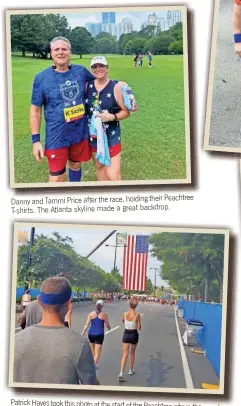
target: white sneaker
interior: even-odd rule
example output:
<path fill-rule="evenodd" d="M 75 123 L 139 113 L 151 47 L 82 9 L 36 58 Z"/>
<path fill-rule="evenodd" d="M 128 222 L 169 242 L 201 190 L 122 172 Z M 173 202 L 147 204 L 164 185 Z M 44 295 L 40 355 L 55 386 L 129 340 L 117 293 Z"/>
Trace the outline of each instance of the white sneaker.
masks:
<path fill-rule="evenodd" d="M 119 382 L 124 382 L 124 380 L 123 373 L 120 373 L 118 378 L 119 380 Z"/>
<path fill-rule="evenodd" d="M 99 377 L 100 375 L 100 371 L 98 366 L 94 367 L 96 368 L 96 377 Z"/>
<path fill-rule="evenodd" d="M 135 374 L 135 370 L 130 368 L 128 375 L 129 374 L 130 375 L 134 375 Z"/>

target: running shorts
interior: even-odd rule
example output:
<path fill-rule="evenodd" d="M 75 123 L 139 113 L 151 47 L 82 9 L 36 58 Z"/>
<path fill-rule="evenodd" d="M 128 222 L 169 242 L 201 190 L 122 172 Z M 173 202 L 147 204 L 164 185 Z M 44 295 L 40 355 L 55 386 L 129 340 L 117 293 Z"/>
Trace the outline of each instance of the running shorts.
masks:
<path fill-rule="evenodd" d="M 45 150 L 45 155 L 48 159 L 50 175 L 55 176 L 61 175 L 61 174 L 65 173 L 67 161 L 69 160 L 73 162 L 85 162 L 89 161 L 91 157 L 91 153 L 88 139 L 76 144 L 72 145 L 68 147 L 59 148 L 54 150 Z"/>
<path fill-rule="evenodd" d="M 94 344 L 98 344 L 102 345 L 104 340 L 104 334 L 97 335 L 93 335 L 89 334 L 88 336 L 90 343 Z"/>
<path fill-rule="evenodd" d="M 123 336 L 122 342 L 127 344 L 131 344 L 136 345 L 138 343 L 139 339 L 139 334 L 137 330 L 129 330 L 125 329 Z"/>
<path fill-rule="evenodd" d="M 119 142 L 114 145 L 110 147 L 109 148 L 110 157 L 112 158 L 119 154 L 121 151 L 121 146 L 120 142 Z M 90 142 L 91 153 L 96 153 L 97 151 L 97 142 L 94 138 L 94 141 Z"/>

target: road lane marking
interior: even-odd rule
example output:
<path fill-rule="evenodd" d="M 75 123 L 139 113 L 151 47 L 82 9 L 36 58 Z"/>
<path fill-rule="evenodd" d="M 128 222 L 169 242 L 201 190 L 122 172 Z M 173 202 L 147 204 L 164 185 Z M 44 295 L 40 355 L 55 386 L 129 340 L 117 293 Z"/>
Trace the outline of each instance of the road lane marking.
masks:
<path fill-rule="evenodd" d="M 115 327 L 110 330 L 104 333 L 106 334 L 104 335 L 108 334 L 117 329 L 121 327 L 119 326 L 117 326 Z"/>
<path fill-rule="evenodd" d="M 180 349 L 181 356 L 183 369 L 186 386 L 186 388 L 190 389 L 194 389 L 194 386 L 190 370 L 186 354 L 183 343 L 180 331 L 176 314 L 176 311 L 174 310 L 176 326 Z"/>

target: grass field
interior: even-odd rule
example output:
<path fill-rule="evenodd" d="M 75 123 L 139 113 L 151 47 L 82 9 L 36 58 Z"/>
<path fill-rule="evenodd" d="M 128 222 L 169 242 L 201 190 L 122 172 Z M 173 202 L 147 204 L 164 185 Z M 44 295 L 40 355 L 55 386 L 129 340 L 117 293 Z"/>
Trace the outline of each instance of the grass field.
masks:
<path fill-rule="evenodd" d="M 186 152 L 185 131 L 183 56 L 153 56 L 153 68 L 148 67 L 147 59 L 145 58 L 142 68 L 133 68 L 132 56 L 109 56 L 108 60 L 110 67 L 110 78 L 126 81 L 133 89 L 139 109 L 127 119 L 121 122 L 122 134 L 122 164 L 121 168 L 122 180 L 153 180 L 186 179 Z M 39 165 L 33 157 L 30 138 L 29 121 L 29 112 L 33 79 L 36 74 L 50 65 L 51 61 L 13 56 L 12 61 L 13 113 L 14 147 L 15 183 L 40 183 L 48 181 L 48 170 L 46 158 Z M 84 172 L 83 181 L 95 181 L 95 171 L 91 161 L 83 165 Z M 81 59 L 73 57 L 72 62 L 89 67 L 91 54 Z M 44 123 L 41 129 L 41 139 L 44 144 Z"/>

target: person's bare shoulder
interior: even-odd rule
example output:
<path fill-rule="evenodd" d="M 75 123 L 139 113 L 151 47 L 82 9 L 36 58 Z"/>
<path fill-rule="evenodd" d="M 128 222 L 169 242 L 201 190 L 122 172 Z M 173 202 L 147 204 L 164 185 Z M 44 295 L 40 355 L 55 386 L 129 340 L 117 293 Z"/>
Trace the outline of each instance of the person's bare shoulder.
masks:
<path fill-rule="evenodd" d="M 129 85 L 127 83 L 123 81 L 119 81 L 116 85 L 119 85 L 120 89 L 122 85 L 127 86 Z"/>

